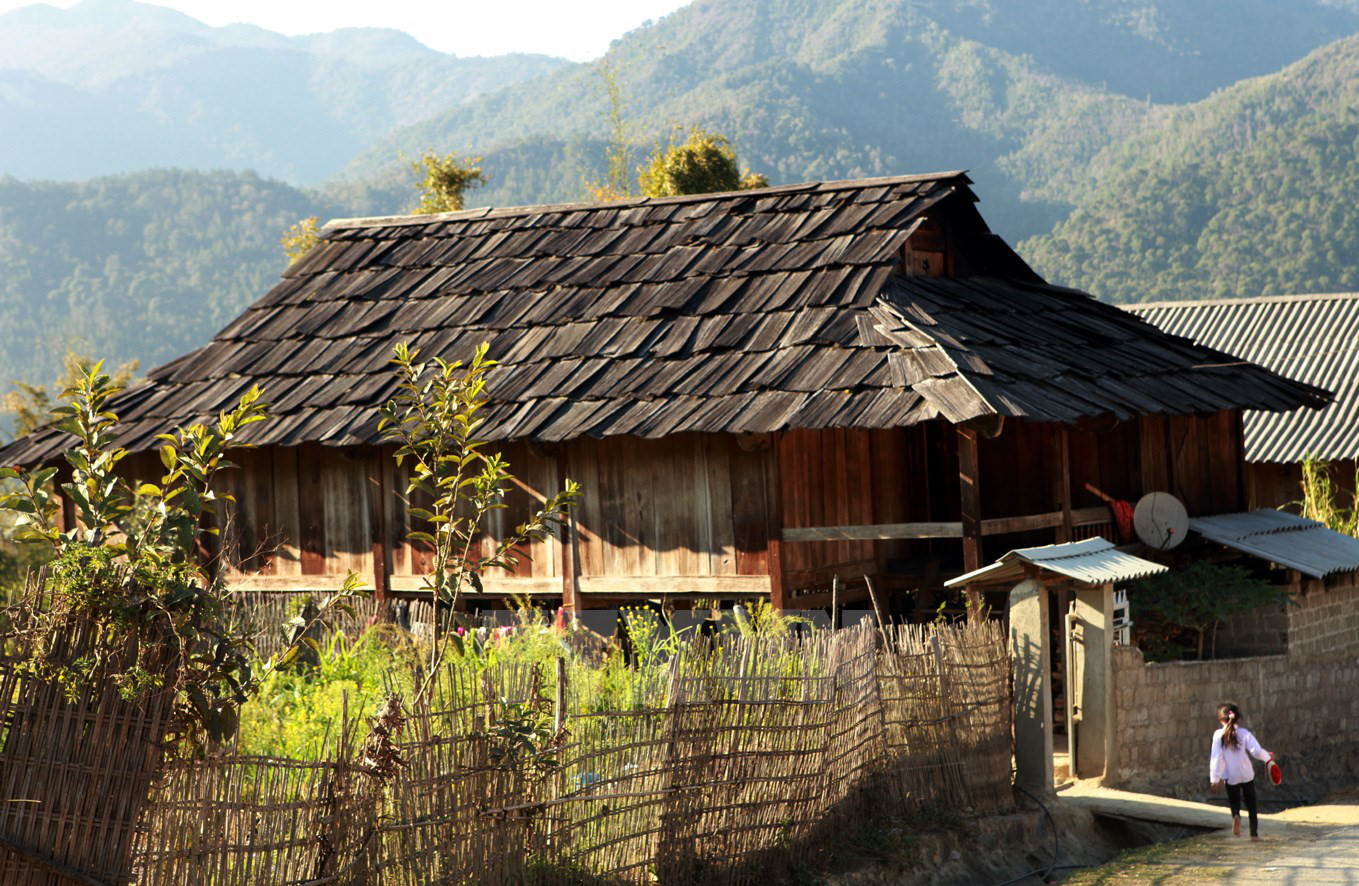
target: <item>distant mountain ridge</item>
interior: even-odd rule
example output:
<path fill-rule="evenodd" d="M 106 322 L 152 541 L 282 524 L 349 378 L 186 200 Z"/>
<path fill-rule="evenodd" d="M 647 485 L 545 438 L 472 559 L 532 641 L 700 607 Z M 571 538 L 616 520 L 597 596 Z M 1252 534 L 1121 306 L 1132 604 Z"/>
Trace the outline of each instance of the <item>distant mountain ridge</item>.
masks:
<path fill-rule="evenodd" d="M 1273 4 L 1241 0 L 701 0 L 615 42 L 607 58 L 624 83 L 628 117 L 643 145 L 679 124 L 703 124 L 732 137 L 743 163 L 781 183 L 970 167 L 986 219 L 1048 278 L 1116 301 L 1359 289 L 1359 0 L 1297 0 L 1283 16 Z M 469 194 L 469 204 L 500 206 L 582 199 L 587 181 L 600 178 L 607 104 L 593 67 L 540 59 L 543 71 L 495 72 L 514 59 L 449 59 L 396 32 L 356 31 L 287 39 L 254 28 L 214 29 L 129 0 L 88 0 L 68 11 L 32 7 L 0 18 L 0 67 L 12 60 L 14 15 L 31 31 L 86 9 L 94 33 L 144 13 L 152 19 L 130 46 L 172 31 L 175 51 L 154 59 L 139 51 L 100 68 L 98 42 L 71 39 L 68 69 L 24 56 L 27 68 L 0 69 L 0 157 L 63 168 L 131 162 L 162 165 L 250 166 L 265 174 L 160 169 L 59 184 L 0 178 L 0 380 L 49 381 L 68 342 L 118 361 L 139 356 L 147 366 L 195 347 L 268 287 L 284 264 L 277 237 L 299 217 L 389 214 L 412 205 L 411 175 L 399 159 L 429 147 L 483 154 L 489 185 Z M 346 175 L 307 190 L 275 180 L 313 181 L 344 166 Z M 411 126 L 352 119 L 373 106 Z M 445 72 L 463 63 L 482 65 L 454 84 Z"/>
<path fill-rule="evenodd" d="M 348 29 L 293 38 L 245 24 L 214 28 L 174 10 L 126 0 L 85 0 L 68 10 L 42 5 L 21 8 L 0 16 L 0 156 L 0 173 L 27 179 L 80 179 L 159 166 L 253 169 L 264 175 L 315 184 L 337 172 L 361 149 L 396 126 L 412 124 L 473 97 L 565 65 L 565 61 L 535 54 L 463 59 L 432 50 L 403 32 L 383 29 Z"/>
<path fill-rule="evenodd" d="M 1349 37 L 1321 48 L 1275 74 L 1243 81 L 1194 104 L 1171 109 L 1130 136 L 1104 147 L 1095 161 L 1109 173 L 1082 195 L 1072 213 L 1049 232 L 1022 243 L 1018 248 L 1046 277 L 1082 287 L 1114 301 L 1144 301 L 1359 290 L 1359 36 Z"/>
<path fill-rule="evenodd" d="M 625 87 L 629 115 L 644 143 L 663 137 L 675 125 L 705 124 L 732 137 L 743 160 L 776 183 L 968 167 L 979 181 L 989 221 L 1014 241 L 1041 233 L 1063 218 L 1102 170 L 1092 164 L 1101 151 L 1181 101 L 1200 99 L 1247 76 L 1268 74 L 1337 36 L 1359 31 L 1359 9 L 1350 3 L 1298 0 L 1285 15 L 1264 0 L 1082 0 L 837 0 L 700 0 L 616 42 L 606 57 Z M 430 144 L 484 155 L 491 182 L 475 199 L 495 206 L 578 197 L 582 181 L 599 176 L 600 133 L 608 111 L 598 77 L 588 66 L 571 66 L 465 103 L 379 140 L 352 163 L 345 176 L 358 180 L 391 168 L 392 158 Z"/>

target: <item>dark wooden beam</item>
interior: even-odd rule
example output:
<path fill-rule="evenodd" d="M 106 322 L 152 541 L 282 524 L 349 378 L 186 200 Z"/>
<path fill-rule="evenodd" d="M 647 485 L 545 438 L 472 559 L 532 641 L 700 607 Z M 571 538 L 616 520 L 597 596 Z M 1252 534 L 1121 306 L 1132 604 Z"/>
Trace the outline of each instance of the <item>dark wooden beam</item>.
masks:
<path fill-rule="evenodd" d="M 72 482 L 73 478 L 72 468 L 63 461 L 58 467 L 57 472 L 53 479 L 54 488 L 60 504 L 60 508 L 57 516 L 59 528 L 62 532 L 67 532 L 76 526 L 76 512 L 74 501 L 61 490 L 63 486 Z"/>
<path fill-rule="evenodd" d="M 964 572 L 971 572 L 981 567 L 981 549 L 982 529 L 979 478 L 978 432 L 973 429 L 959 427 L 957 431 L 960 490 L 960 511 L 963 533 L 963 550 Z M 969 620 L 979 620 L 981 615 L 981 592 L 969 586 L 967 592 Z"/>
<path fill-rule="evenodd" d="M 300 530 L 299 547 L 301 563 L 301 572 L 305 575 L 320 575 L 326 572 L 326 542 L 325 509 L 326 493 L 322 473 L 323 458 L 318 444 L 308 443 L 298 448 L 298 497 L 300 516 Z"/>
<path fill-rule="evenodd" d="M 1233 438 L 1233 444 L 1232 451 L 1235 462 L 1236 476 L 1236 492 L 1237 498 L 1235 510 L 1247 510 L 1250 506 L 1244 443 L 1244 414 L 1241 409 L 1231 411 L 1230 426 Z"/>
<path fill-rule="evenodd" d="M 371 549 L 374 573 L 374 595 L 377 602 L 376 608 L 378 619 L 384 621 L 388 618 L 388 601 L 390 592 L 391 557 L 390 544 L 390 532 L 387 518 L 389 499 L 386 458 L 382 448 L 372 449 L 368 472 L 368 498 L 372 539 Z"/>
<path fill-rule="evenodd" d="M 1062 514 L 1062 521 L 1057 532 L 1057 543 L 1063 543 L 1071 541 L 1073 537 L 1073 523 L 1071 503 L 1070 448 L 1069 427 L 1059 423 L 1056 427 L 1056 443 L 1055 447 L 1056 463 L 1054 477 L 1056 492 L 1056 502 Z"/>
<path fill-rule="evenodd" d="M 778 435 L 772 435 L 770 448 L 765 453 L 766 552 L 767 569 L 770 581 L 770 593 L 771 607 L 781 612 L 786 606 L 786 591 L 784 584 L 782 550 L 784 526 L 783 521 L 781 491 L 781 473 L 779 463 L 779 448 L 781 441 Z"/>

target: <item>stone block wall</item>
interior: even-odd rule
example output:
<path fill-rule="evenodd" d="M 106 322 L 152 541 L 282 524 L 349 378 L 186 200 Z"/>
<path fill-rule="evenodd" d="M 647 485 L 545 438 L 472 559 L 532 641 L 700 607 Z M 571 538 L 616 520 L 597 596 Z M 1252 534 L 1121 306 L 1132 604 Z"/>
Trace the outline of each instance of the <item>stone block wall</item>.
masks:
<path fill-rule="evenodd" d="M 1290 614 L 1283 605 L 1270 605 L 1234 616 L 1223 623 L 1217 630 L 1213 645 L 1217 659 L 1263 655 L 1283 655 L 1289 648 Z"/>
<path fill-rule="evenodd" d="M 1359 652 L 1359 580 L 1353 572 L 1322 581 L 1306 581 L 1301 583 L 1293 595 L 1295 604 L 1288 607 L 1288 649 L 1290 653 L 1309 655 L 1348 651 Z"/>
<path fill-rule="evenodd" d="M 1130 789 L 1197 797 L 1205 792 L 1211 736 L 1217 727 L 1216 706 L 1228 700 L 1242 707 L 1245 724 L 1256 733 L 1265 747 L 1278 753 L 1291 781 L 1321 783 L 1359 778 L 1359 743 L 1353 739 L 1359 728 L 1359 652 L 1349 651 L 1310 655 L 1295 654 L 1238 659 L 1145 664 L 1141 651 L 1134 647 L 1117 647 L 1113 663 L 1119 744 L 1111 783 Z"/>

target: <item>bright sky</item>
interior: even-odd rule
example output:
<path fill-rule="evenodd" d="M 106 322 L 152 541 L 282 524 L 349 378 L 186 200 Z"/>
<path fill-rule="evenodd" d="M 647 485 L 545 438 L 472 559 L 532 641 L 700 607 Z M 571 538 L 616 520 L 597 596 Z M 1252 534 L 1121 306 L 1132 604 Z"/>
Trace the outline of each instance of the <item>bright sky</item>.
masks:
<path fill-rule="evenodd" d="M 659 18 L 687 4 L 688 0 L 457 0 L 287 0 L 163 0 L 154 5 L 168 6 L 214 26 L 243 22 L 290 35 L 330 31 L 342 27 L 387 27 L 406 31 L 430 47 L 459 55 L 497 55 L 516 51 L 551 54 L 581 62 L 601 56 L 611 41 L 647 21 Z M 0 13 L 31 4 L 31 0 L 0 0 Z M 75 5 L 74 0 L 55 0 L 49 4 L 65 8 Z"/>

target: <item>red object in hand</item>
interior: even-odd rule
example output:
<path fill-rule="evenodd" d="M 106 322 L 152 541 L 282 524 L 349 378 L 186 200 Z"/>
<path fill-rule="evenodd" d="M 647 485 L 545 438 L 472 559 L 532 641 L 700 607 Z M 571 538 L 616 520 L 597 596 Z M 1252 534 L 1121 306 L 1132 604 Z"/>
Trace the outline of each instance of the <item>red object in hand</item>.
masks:
<path fill-rule="evenodd" d="M 1274 761 L 1270 761 L 1268 767 L 1269 777 L 1274 785 L 1280 785 L 1282 780 L 1282 772 L 1280 767 Z"/>

